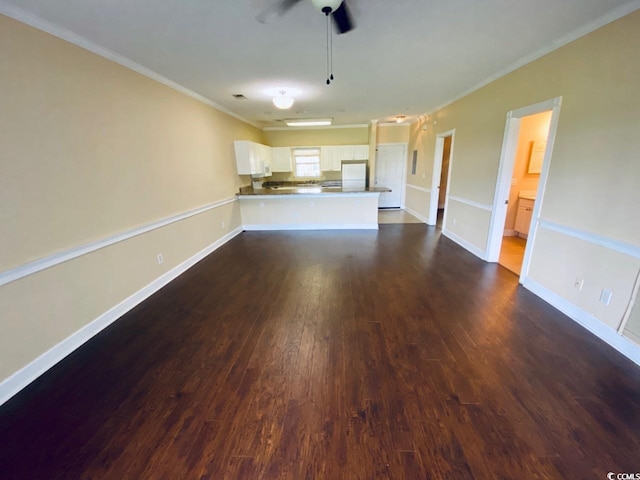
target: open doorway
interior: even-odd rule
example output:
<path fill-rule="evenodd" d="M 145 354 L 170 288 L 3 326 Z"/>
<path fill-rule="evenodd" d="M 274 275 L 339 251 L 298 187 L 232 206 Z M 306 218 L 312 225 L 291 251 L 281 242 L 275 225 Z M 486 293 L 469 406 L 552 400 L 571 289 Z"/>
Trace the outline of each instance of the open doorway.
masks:
<path fill-rule="evenodd" d="M 520 283 L 524 282 L 527 277 L 540 214 L 553 146 L 557 128 L 562 97 L 557 98 L 508 112 L 490 224 L 486 260 L 490 262 L 499 262 L 520 275 Z"/>
<path fill-rule="evenodd" d="M 535 202 L 547 143 L 552 111 L 547 111 L 526 116 L 521 118 L 513 169 L 502 241 L 498 263 L 516 274 L 520 275 Z"/>
<path fill-rule="evenodd" d="M 450 176 L 454 134 L 456 132 L 453 130 L 437 134 L 434 159 L 432 183 L 428 221 L 428 225 L 435 225 L 440 228 L 442 227 L 446 210 L 448 187 Z"/>

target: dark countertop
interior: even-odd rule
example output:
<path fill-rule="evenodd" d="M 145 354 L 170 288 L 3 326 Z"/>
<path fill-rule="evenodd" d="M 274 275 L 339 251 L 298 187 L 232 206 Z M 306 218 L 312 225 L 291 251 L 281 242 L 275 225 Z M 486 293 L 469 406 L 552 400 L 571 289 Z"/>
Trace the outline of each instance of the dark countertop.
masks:
<path fill-rule="evenodd" d="M 265 188 L 255 189 L 251 186 L 241 187 L 238 196 L 263 195 L 275 196 L 290 195 L 319 194 L 325 194 L 346 193 L 350 194 L 367 193 L 382 193 L 392 191 L 386 187 L 367 187 L 355 189 L 351 188 L 343 188 L 339 186 L 302 185 L 304 186 L 290 186 L 271 188 Z"/>

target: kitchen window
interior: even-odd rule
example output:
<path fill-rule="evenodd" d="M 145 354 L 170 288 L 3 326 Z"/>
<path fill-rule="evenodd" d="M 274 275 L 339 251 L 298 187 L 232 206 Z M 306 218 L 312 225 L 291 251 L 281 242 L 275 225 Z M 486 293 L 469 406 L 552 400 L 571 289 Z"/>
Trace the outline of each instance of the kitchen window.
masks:
<path fill-rule="evenodd" d="M 320 152 L 320 148 L 294 148 L 293 151 L 295 177 L 321 177 Z"/>

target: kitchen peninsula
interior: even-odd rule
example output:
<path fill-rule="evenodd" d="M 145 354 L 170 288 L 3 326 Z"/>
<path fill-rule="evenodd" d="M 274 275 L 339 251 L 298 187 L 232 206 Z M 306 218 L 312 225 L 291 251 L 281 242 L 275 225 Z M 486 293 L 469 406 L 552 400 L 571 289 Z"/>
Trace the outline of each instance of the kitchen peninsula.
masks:
<path fill-rule="evenodd" d="M 343 188 L 339 185 L 328 185 L 320 183 L 295 183 L 281 182 L 281 185 L 274 185 L 264 188 L 242 187 L 237 195 L 239 202 L 244 230 L 307 230 L 330 229 L 378 229 L 378 206 L 379 194 L 391 191 L 384 187 Z"/>

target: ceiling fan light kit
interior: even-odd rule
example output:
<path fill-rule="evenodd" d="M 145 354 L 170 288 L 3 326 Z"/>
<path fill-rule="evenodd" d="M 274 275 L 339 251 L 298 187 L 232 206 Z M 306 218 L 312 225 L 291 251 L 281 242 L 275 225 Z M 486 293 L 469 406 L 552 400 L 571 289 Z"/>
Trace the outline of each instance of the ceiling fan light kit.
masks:
<path fill-rule="evenodd" d="M 342 0 L 311 0 L 312 3 L 316 8 L 324 13 L 326 8 L 329 8 L 329 13 L 330 13 L 338 8 L 342 2 Z"/>

